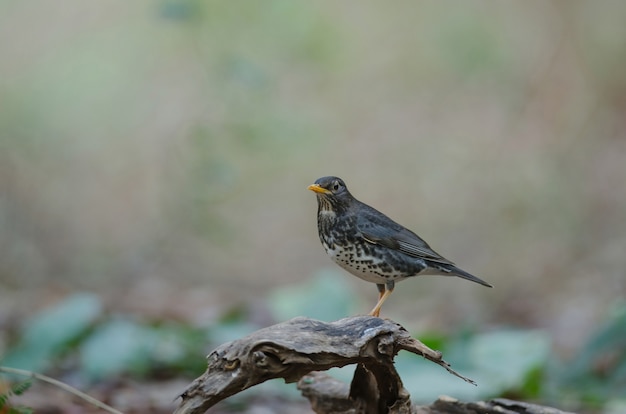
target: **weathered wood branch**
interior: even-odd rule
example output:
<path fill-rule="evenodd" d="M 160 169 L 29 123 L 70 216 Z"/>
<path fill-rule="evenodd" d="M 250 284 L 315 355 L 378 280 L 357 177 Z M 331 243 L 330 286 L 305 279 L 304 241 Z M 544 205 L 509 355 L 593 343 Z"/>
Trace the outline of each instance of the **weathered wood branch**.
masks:
<path fill-rule="evenodd" d="M 497 411 L 461 411 L 458 406 L 454 410 L 422 411 L 411 405 L 409 393 L 405 390 L 393 363 L 394 356 L 403 349 L 421 356 L 441 366 L 454 375 L 475 385 L 473 381 L 457 373 L 443 360 L 440 352 L 432 350 L 414 338 L 400 325 L 392 321 L 369 316 L 356 316 L 329 323 L 300 317 L 256 331 L 248 336 L 219 346 L 207 357 L 208 365 L 206 372 L 191 383 L 181 396 L 182 401 L 176 411 L 177 414 L 203 413 L 218 402 L 248 388 L 273 378 L 282 378 L 287 382 L 299 381 L 298 387 L 310 401 L 315 412 L 320 414 L 335 413 L 408 413 L 465 412 L 488 413 Z M 350 387 L 318 372 L 351 364 L 358 364 Z"/>
<path fill-rule="evenodd" d="M 367 408 L 357 407 L 357 402 L 351 397 L 350 386 L 322 372 L 311 372 L 303 377 L 298 383 L 298 388 L 309 401 L 314 412 L 320 414 L 351 414 L 375 412 L 380 413 L 441 414 L 447 413 L 454 414 L 570 414 L 554 408 L 501 398 L 488 401 L 468 402 L 462 402 L 451 397 L 443 396 L 431 404 L 423 406 L 401 406 L 391 407 L 386 411 L 376 411 L 377 408 L 368 412 Z"/>

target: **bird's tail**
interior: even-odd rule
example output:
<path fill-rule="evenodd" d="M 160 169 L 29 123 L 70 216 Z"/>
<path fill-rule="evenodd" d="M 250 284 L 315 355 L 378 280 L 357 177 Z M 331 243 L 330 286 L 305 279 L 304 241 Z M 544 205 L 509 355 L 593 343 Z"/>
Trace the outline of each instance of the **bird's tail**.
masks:
<path fill-rule="evenodd" d="M 487 287 L 493 287 L 492 285 L 473 275 L 461 269 L 454 265 L 443 264 L 439 264 L 439 268 L 443 274 L 457 276 L 464 279 L 480 284 Z"/>

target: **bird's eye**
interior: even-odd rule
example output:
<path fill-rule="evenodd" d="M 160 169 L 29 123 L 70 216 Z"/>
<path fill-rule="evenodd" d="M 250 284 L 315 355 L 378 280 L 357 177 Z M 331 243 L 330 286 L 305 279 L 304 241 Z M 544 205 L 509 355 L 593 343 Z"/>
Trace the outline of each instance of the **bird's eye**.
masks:
<path fill-rule="evenodd" d="M 340 184 L 338 182 L 334 182 L 333 187 L 332 187 L 334 191 L 338 191 L 340 187 Z"/>

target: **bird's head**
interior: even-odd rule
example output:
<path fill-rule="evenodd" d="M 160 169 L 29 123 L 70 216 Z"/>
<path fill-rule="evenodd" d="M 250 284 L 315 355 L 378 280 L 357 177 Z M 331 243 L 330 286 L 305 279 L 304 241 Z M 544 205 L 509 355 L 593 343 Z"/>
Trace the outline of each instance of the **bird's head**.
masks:
<path fill-rule="evenodd" d="M 347 208 L 354 199 L 348 190 L 343 180 L 334 176 L 328 176 L 317 179 L 314 184 L 308 186 L 308 189 L 316 193 L 319 209 L 337 212 Z"/>

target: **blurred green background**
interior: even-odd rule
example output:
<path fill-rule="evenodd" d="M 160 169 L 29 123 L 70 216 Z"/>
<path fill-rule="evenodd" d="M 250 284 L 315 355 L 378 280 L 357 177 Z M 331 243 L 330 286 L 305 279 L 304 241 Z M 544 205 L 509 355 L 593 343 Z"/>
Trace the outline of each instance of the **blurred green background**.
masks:
<path fill-rule="evenodd" d="M 626 269 L 626 3 L 617 1 L 494 1 L 300 2 L 287 0 L 228 2 L 190 0 L 67 2 L 2 0 L 0 4 L 0 331 L 0 353 L 14 351 L 36 315 L 85 291 L 94 316 L 79 327 L 107 319 L 106 335 L 118 332 L 114 314 L 155 324 L 173 320 L 185 326 L 214 328 L 235 321 L 253 329 L 296 314 L 332 318 L 367 312 L 376 301 L 376 289 L 336 268 L 325 255 L 317 237 L 315 196 L 305 188 L 321 175 L 342 176 L 353 194 L 420 234 L 434 249 L 495 286 L 493 291 L 458 279 L 426 278 L 404 282 L 385 305 L 382 315 L 403 323 L 417 338 L 433 333 L 459 348 L 470 335 L 511 331 L 542 336 L 532 368 L 550 361 L 588 361 L 562 381 L 535 381 L 539 390 L 517 389 L 518 395 L 567 407 L 610 410 L 626 400 L 620 385 L 626 389 L 625 320 Z M 443 382 L 434 394 L 456 394 Z M 311 293 L 292 303 L 298 289 Z M 593 351 L 607 346 L 600 363 Z M 319 316 L 331 301 L 336 311 Z M 209 350 L 198 340 L 199 354 Z M 314 298 L 312 305 L 296 306 Z"/>

